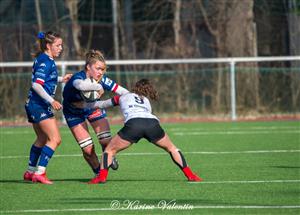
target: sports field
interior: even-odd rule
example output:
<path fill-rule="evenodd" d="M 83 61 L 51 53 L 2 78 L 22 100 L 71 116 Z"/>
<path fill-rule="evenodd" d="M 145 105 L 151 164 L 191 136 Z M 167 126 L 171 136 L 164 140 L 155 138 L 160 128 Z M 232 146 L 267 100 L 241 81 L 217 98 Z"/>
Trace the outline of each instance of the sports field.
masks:
<path fill-rule="evenodd" d="M 300 121 L 288 121 L 284 122 L 258 122 L 162 124 L 173 141 L 182 151 L 192 169 L 205 180 L 199 183 L 188 183 L 178 167 L 174 165 L 169 155 L 160 149 L 145 141 L 140 142 L 117 156 L 121 167 L 116 171 L 110 171 L 107 184 L 88 185 L 87 181 L 93 177 L 92 172 L 86 164 L 76 143 L 66 127 L 61 127 L 62 145 L 58 148 L 47 169 L 48 177 L 54 180 L 54 185 L 47 185 L 24 183 L 22 177 L 27 165 L 27 156 L 34 137 L 33 130 L 29 127 L 1 128 L 1 150 L 0 155 L 1 169 L 0 180 L 1 200 L 0 208 L 1 214 L 300 214 Z M 112 126 L 112 132 L 116 133 L 120 126 Z M 97 153 L 101 149 L 97 144 Z"/>

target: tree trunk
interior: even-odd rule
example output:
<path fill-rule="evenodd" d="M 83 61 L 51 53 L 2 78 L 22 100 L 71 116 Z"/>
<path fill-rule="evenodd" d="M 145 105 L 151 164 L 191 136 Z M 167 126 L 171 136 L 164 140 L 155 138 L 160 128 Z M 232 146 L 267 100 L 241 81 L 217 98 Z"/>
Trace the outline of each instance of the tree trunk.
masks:
<path fill-rule="evenodd" d="M 81 34 L 81 28 L 78 22 L 78 8 L 77 6 L 79 2 L 78 0 L 66 0 L 65 3 L 66 3 L 66 7 L 69 9 L 69 13 L 72 25 L 72 34 L 73 42 L 75 49 L 76 55 L 79 56 L 81 55 L 81 47 L 79 38 Z"/>
<path fill-rule="evenodd" d="M 42 17 L 41 18 L 40 4 L 39 0 L 35 0 L 35 7 L 37 19 L 38 25 L 38 30 L 41 31 L 43 30 Z"/>
<path fill-rule="evenodd" d="M 288 3 L 289 10 L 288 21 L 289 33 L 290 49 L 290 53 L 293 57 L 294 56 L 300 55 L 300 28 L 299 24 L 300 22 L 300 18 L 299 14 L 297 16 L 297 5 L 296 0 L 289 0 Z M 299 70 L 300 66 L 300 61 L 294 61 L 296 62 L 291 62 L 292 71 L 290 72 L 291 82 L 291 86 L 290 84 L 292 96 L 292 110 L 297 111 L 299 111 L 300 103 L 300 89 L 299 85 L 300 81 L 300 74 Z M 292 70 L 297 69 L 297 72 Z M 298 13 L 299 13 L 299 9 L 298 8 Z"/>
<path fill-rule="evenodd" d="M 91 47 L 93 35 L 94 22 L 95 6 L 95 0 L 91 0 L 92 4 L 91 5 L 91 13 L 90 17 L 91 15 L 89 26 L 89 31 L 87 45 L 87 49 L 88 51 Z"/>
<path fill-rule="evenodd" d="M 223 1 L 215 0 L 208 2 L 204 6 L 203 1 L 198 0 L 198 5 L 202 14 L 203 20 L 207 29 L 214 38 L 215 42 L 216 57 L 240 57 L 255 56 L 257 55 L 256 44 L 256 33 L 253 22 L 254 18 L 253 11 L 253 0 L 242 1 L 238 0 Z M 239 87 L 237 90 L 237 96 L 240 106 L 244 107 L 248 105 L 253 106 L 259 105 L 259 90 L 258 83 L 259 77 L 256 69 L 257 65 L 250 64 L 255 69 L 249 73 L 237 74 L 236 79 Z M 228 83 L 229 79 L 224 76 L 222 67 L 218 63 L 216 67 L 218 73 L 215 80 L 215 108 L 219 111 L 225 107 L 230 104 L 229 100 L 230 96 L 230 84 Z M 236 27 L 238 26 L 244 26 L 242 27 Z"/>

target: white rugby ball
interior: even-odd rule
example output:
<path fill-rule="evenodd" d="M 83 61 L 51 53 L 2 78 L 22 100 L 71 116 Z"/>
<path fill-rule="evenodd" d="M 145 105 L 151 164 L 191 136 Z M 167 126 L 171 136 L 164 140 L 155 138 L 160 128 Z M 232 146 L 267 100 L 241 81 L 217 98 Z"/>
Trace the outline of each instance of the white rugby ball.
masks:
<path fill-rule="evenodd" d="M 92 102 L 100 98 L 100 97 L 97 91 L 81 91 L 81 96 L 84 100 L 84 101 L 88 102 Z M 91 83 L 93 83 L 97 81 L 92 78 L 88 78 L 83 81 Z"/>

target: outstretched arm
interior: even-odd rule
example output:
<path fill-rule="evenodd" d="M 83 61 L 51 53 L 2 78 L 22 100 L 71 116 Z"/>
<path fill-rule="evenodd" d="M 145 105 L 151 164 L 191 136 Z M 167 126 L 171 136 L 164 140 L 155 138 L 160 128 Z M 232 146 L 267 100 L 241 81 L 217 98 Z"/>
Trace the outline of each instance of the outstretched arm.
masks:
<path fill-rule="evenodd" d="M 128 90 L 121 86 L 117 84 L 117 83 L 106 76 L 104 75 L 102 78 L 101 83 L 103 87 L 105 90 L 113 92 L 119 95 L 123 95 L 129 92 Z"/>
<path fill-rule="evenodd" d="M 100 100 L 95 102 L 87 103 L 85 105 L 86 108 L 96 109 L 101 108 L 107 108 L 115 106 L 119 104 L 119 97 L 121 96 L 114 96 L 114 97 L 109 99 L 100 101 Z"/>
<path fill-rule="evenodd" d="M 70 81 L 70 79 L 72 76 L 72 74 L 67 74 L 63 76 L 58 76 L 58 82 L 61 82 L 66 83 L 69 79 Z"/>
<path fill-rule="evenodd" d="M 123 95 L 129 92 L 127 89 L 119 85 L 118 85 L 115 91 L 115 93 L 119 95 Z"/>

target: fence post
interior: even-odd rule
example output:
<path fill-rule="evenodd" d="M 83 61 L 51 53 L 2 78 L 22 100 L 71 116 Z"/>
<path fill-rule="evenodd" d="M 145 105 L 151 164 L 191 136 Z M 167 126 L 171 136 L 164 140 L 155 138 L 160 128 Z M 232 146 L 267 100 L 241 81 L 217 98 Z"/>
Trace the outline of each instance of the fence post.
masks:
<path fill-rule="evenodd" d="M 233 60 L 231 60 L 230 63 L 230 77 L 231 93 L 231 120 L 234 121 L 237 119 L 236 112 L 236 94 L 235 77 L 235 63 L 237 63 Z"/>
<path fill-rule="evenodd" d="M 64 77 L 66 73 L 66 64 L 63 62 L 62 61 L 61 68 L 61 76 Z M 62 115 L 61 121 L 63 124 L 67 124 L 66 123 L 63 113 Z M 61 90 L 62 88 L 61 94 L 63 91 L 63 87 L 64 89 L 65 83 L 63 82 L 61 82 Z M 63 95 L 61 95 L 61 98 L 63 98 Z"/>

